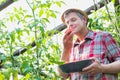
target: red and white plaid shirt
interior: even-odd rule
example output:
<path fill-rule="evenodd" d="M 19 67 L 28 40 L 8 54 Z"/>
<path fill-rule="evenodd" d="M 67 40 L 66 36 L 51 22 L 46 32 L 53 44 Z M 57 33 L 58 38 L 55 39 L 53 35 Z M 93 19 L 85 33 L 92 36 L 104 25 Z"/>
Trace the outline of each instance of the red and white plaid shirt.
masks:
<path fill-rule="evenodd" d="M 108 64 L 114 61 L 119 60 L 120 60 L 120 49 L 113 38 L 109 33 L 105 32 L 94 32 L 90 30 L 88 34 L 86 35 L 85 40 L 81 42 L 78 39 L 74 44 L 74 45 L 73 49 L 71 53 L 70 62 L 72 62 L 82 60 L 88 59 L 94 57 L 96 57 L 100 62 L 100 63 L 104 64 Z M 70 73 L 70 80 L 118 80 L 118 74 L 107 74 L 101 73 L 93 75 L 88 74 L 80 75 L 80 74 L 76 72 L 77 73 Z"/>

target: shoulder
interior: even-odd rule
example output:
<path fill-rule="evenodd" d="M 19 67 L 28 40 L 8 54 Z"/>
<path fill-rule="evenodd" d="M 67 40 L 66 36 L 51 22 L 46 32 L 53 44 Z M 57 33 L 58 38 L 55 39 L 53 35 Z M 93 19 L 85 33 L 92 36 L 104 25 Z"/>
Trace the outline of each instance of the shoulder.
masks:
<path fill-rule="evenodd" d="M 102 40 L 103 41 L 107 39 L 113 39 L 112 35 L 108 32 L 104 31 L 93 31 L 94 37 L 93 35 L 93 39 L 98 40 Z"/>
<path fill-rule="evenodd" d="M 98 31 L 93 33 L 97 36 L 105 37 L 110 36 L 112 36 L 109 32 L 105 31 Z"/>
<path fill-rule="evenodd" d="M 109 33 L 104 31 L 95 31 L 89 30 L 89 32 L 86 36 L 86 38 L 91 39 L 91 40 L 94 39 L 99 39 L 97 38 L 101 39 L 99 38 L 104 38 L 112 34 Z"/>

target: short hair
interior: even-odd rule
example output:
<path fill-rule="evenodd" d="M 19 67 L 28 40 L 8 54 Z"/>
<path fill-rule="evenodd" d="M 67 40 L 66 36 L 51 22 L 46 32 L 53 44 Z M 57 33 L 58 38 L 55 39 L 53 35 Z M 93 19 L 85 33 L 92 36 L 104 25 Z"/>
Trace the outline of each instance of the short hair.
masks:
<path fill-rule="evenodd" d="M 88 15 L 86 14 L 87 13 L 79 9 L 77 9 L 71 8 L 73 9 L 68 9 L 65 11 L 63 13 L 61 17 L 62 22 L 65 23 L 65 16 L 69 14 L 70 13 L 75 12 L 81 19 L 84 15 L 88 20 Z"/>

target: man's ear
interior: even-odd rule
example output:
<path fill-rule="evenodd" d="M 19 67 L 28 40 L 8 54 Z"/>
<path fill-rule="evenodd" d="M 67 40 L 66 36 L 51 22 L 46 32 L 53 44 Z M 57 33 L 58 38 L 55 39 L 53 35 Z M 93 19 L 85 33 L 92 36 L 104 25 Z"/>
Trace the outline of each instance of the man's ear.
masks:
<path fill-rule="evenodd" d="M 86 23 L 85 24 L 87 23 L 87 19 L 84 15 L 82 20 Z"/>

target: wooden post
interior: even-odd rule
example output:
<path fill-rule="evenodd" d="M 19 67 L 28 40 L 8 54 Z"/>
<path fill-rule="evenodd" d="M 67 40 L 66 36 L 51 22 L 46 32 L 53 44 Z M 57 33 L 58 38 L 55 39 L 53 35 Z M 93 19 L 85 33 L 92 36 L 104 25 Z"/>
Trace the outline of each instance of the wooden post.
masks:
<path fill-rule="evenodd" d="M 0 6 L 0 12 L 2 10 L 14 2 L 14 0 L 6 0 L 6 2 L 3 2 Z"/>

